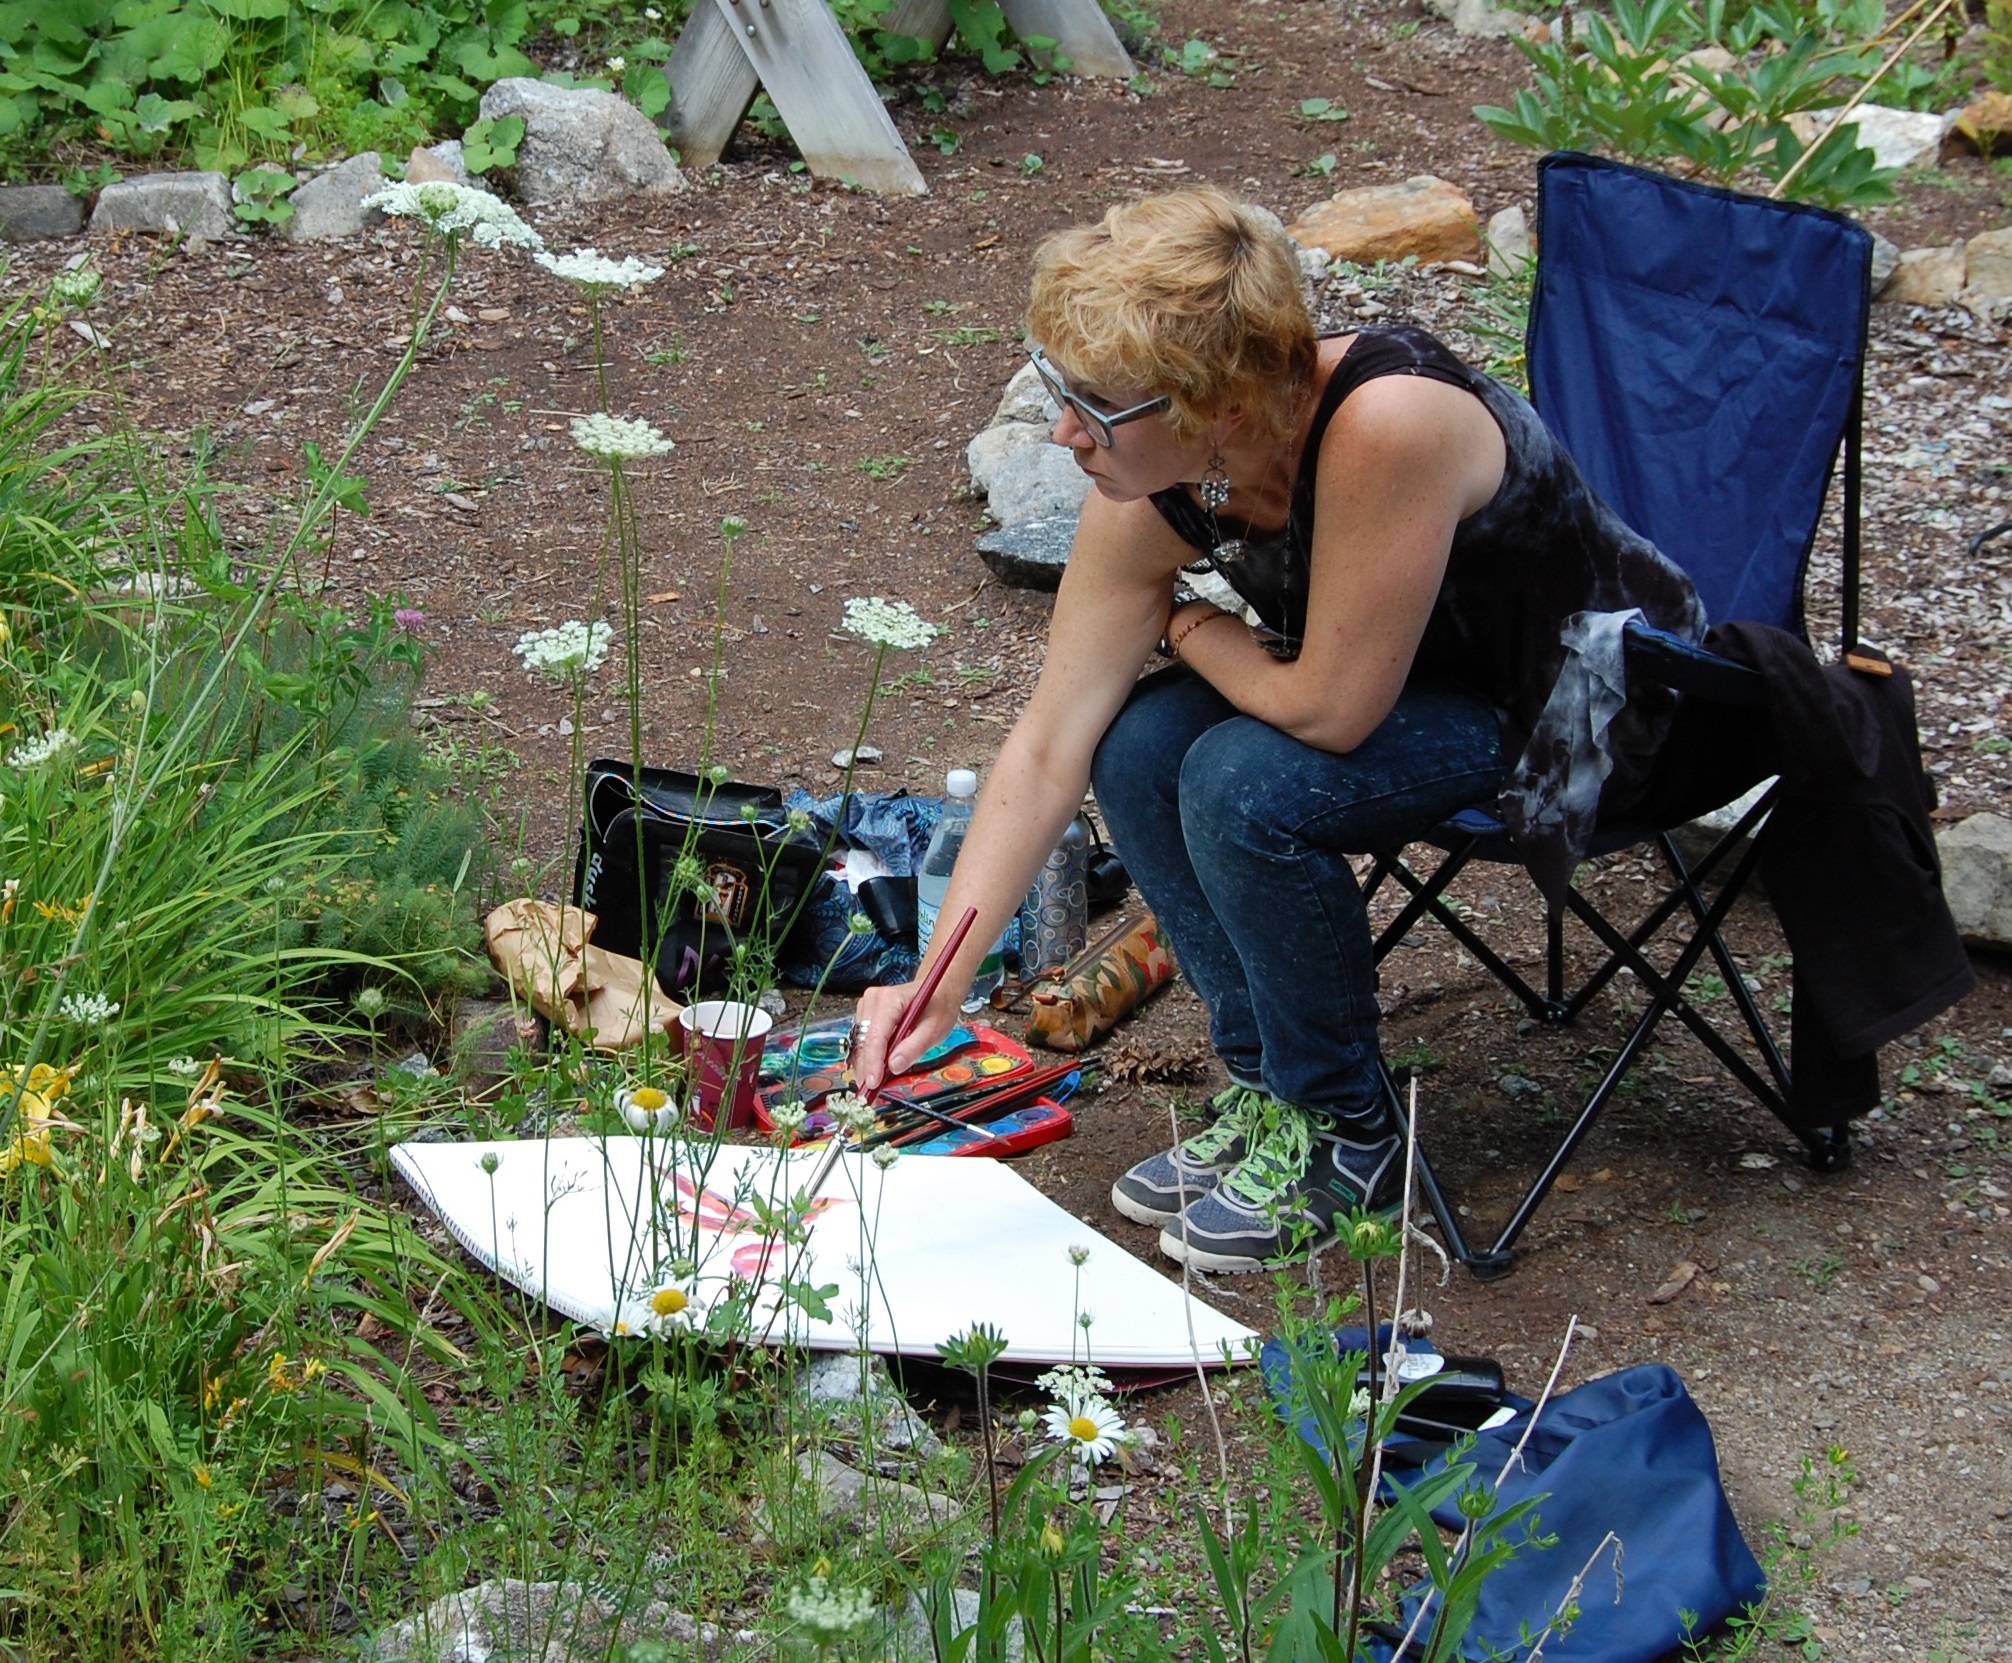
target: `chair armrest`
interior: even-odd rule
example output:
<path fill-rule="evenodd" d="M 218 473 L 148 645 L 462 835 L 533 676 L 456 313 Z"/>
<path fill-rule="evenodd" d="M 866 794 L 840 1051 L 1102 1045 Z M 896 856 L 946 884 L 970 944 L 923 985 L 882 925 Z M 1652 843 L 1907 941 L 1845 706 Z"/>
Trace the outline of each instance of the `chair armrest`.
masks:
<path fill-rule="evenodd" d="M 1764 684 L 1759 672 L 1636 620 L 1625 625 L 1624 647 L 1629 675 L 1651 678 L 1679 692 L 1730 706 L 1757 707 L 1765 703 Z"/>

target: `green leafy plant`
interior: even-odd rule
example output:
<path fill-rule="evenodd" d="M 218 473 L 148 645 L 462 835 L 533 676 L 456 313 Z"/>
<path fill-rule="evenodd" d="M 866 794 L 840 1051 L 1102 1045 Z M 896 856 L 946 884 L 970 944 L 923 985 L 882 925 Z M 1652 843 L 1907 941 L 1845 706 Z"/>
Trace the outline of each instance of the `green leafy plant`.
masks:
<path fill-rule="evenodd" d="M 255 224 L 280 225 L 292 219 L 295 207 L 287 197 L 299 182 L 291 173 L 269 166 L 262 166 L 240 174 L 234 181 L 234 214 L 241 221 Z"/>
<path fill-rule="evenodd" d="M 1534 86 L 1518 93 L 1511 107 L 1481 106 L 1474 113 L 1499 136 L 1540 150 L 1575 149 L 1604 152 L 1644 164 L 1671 163 L 1727 186 L 1749 179 L 1781 185 L 1789 196 L 1839 208 L 1892 200 L 1891 175 L 1852 137 L 1852 126 L 1828 127 L 1806 145 L 1792 120 L 1838 104 L 1837 86 L 1870 75 L 1878 55 L 1857 43 L 1877 25 L 1877 7 L 1868 22 L 1864 0 L 1766 0 L 1735 13 L 1727 0 L 1706 0 L 1702 12 L 1686 0 L 1616 0 L 1612 26 L 1596 12 L 1572 17 L 1561 41 L 1513 41 L 1534 66 Z M 1694 52 L 1709 44 L 1729 54 L 1732 68 L 1717 68 Z"/>
<path fill-rule="evenodd" d="M 1350 112 L 1336 101 L 1323 97 L 1310 97 L 1300 101 L 1297 108 L 1297 115 L 1302 121 L 1328 123 L 1339 123 L 1350 119 Z"/>
<path fill-rule="evenodd" d="M 470 174 L 479 176 L 495 170 L 512 168 L 515 164 L 518 148 L 525 134 L 525 124 L 521 117 L 513 115 L 495 118 L 484 117 L 472 124 L 463 135 L 463 160 Z"/>

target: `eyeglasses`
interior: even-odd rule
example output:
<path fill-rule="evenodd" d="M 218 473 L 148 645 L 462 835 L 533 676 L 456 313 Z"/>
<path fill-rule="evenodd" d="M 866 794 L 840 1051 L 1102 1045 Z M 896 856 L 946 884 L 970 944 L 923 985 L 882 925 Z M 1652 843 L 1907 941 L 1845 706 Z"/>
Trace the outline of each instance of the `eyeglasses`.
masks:
<path fill-rule="evenodd" d="M 1111 448 L 1115 442 L 1115 429 L 1119 426 L 1168 409 L 1171 402 L 1168 396 L 1162 395 L 1120 411 L 1110 412 L 1099 407 L 1084 396 L 1070 389 L 1064 377 L 1039 347 L 1031 349 L 1030 358 L 1046 390 L 1055 401 L 1073 412 L 1100 447 Z"/>

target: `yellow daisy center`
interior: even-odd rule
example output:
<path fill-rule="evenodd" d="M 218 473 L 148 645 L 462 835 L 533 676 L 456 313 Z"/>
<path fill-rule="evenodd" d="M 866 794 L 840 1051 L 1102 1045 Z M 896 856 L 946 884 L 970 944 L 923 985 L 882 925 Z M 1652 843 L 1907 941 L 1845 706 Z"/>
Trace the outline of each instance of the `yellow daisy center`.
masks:
<path fill-rule="evenodd" d="M 1078 1415 L 1071 1420 L 1068 1428 L 1070 1436 L 1080 1442 L 1093 1442 L 1099 1437 L 1100 1431 L 1098 1424 L 1088 1416 Z"/>
<path fill-rule="evenodd" d="M 653 1112 L 666 1106 L 669 1100 L 666 1094 L 657 1088 L 644 1086 L 634 1089 L 630 1094 L 631 1103 L 637 1108 Z"/>
<path fill-rule="evenodd" d="M 659 1316 L 673 1316 L 685 1310 L 690 1302 L 688 1296 L 683 1290 L 673 1287 L 659 1289 L 650 1301 L 653 1312 Z"/>

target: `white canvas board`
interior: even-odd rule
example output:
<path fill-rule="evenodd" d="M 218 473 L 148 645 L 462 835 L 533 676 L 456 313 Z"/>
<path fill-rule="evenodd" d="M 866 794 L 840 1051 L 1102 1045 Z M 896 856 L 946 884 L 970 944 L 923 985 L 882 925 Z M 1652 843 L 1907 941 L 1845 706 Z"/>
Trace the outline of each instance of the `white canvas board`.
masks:
<path fill-rule="evenodd" d="M 1043 1363 L 1085 1359 L 1086 1337 L 1077 1317 L 1088 1312 L 1087 1353 L 1099 1364 L 1123 1368 L 1242 1361 L 1253 1354 L 1259 1337 L 1079 1221 L 998 1160 L 908 1156 L 884 1172 L 863 1155 L 842 1156 L 822 1186 L 804 1244 L 793 1249 L 764 1239 L 759 1216 L 808 1182 L 822 1155 L 725 1144 L 715 1149 L 644 1138 L 569 1138 L 485 1143 L 407 1143 L 391 1151 L 397 1169 L 470 1252 L 524 1291 L 600 1333 L 643 1330 L 650 1320 L 648 1300 L 680 1258 L 698 1263 L 694 1307 L 703 1313 L 739 1280 L 756 1284 L 755 1331 L 774 1341 L 842 1351 L 856 1346 L 862 1311 L 868 1348 L 888 1354 L 931 1355 L 938 1343 L 982 1320 L 1005 1333 L 1008 1360 Z M 782 1280 L 836 1288 L 829 1321 L 812 1318 L 777 1293 Z M 1069 1259 L 1073 1245 L 1090 1249 L 1080 1271 Z"/>

